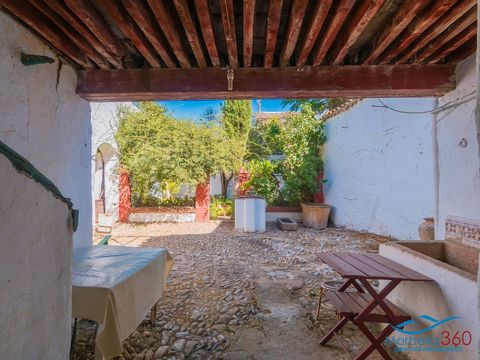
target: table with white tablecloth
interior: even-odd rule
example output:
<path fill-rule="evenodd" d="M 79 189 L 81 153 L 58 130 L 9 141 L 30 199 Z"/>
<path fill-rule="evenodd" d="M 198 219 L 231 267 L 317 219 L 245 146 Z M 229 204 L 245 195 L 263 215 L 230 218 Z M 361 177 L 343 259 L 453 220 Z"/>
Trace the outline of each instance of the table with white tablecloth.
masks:
<path fill-rule="evenodd" d="M 130 335 L 145 318 L 149 311 L 160 298 L 166 286 L 167 278 L 173 264 L 173 260 L 167 249 L 155 248 L 143 248 L 116 246 L 106 246 L 99 245 L 90 247 L 74 250 L 73 261 L 72 316 L 76 318 L 81 318 L 96 321 L 99 325 L 96 343 L 98 349 L 107 360 L 122 353 L 122 341 Z"/>

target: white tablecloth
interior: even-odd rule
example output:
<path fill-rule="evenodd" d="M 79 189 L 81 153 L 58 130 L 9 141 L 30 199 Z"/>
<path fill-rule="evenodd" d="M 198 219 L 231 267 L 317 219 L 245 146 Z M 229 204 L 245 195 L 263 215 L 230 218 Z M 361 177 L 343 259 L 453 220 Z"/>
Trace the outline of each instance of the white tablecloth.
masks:
<path fill-rule="evenodd" d="M 74 252 L 73 263 L 72 316 L 97 321 L 100 325 L 96 340 L 98 349 L 107 360 L 122 353 L 122 342 L 135 330 L 161 296 L 166 286 L 167 278 L 173 264 L 173 259 L 167 250 L 162 249 L 96 245 L 88 248 L 79 249 Z"/>

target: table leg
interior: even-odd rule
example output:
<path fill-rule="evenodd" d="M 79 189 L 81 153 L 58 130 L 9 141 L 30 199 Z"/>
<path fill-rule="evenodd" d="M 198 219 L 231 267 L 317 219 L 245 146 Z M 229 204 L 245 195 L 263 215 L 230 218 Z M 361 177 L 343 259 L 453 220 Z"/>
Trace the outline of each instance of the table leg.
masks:
<path fill-rule="evenodd" d="M 157 307 L 155 303 L 151 310 L 151 314 L 150 318 L 151 328 L 153 329 L 155 326 L 157 314 Z"/>
<path fill-rule="evenodd" d="M 372 334 L 365 324 L 365 323 L 361 322 L 353 321 L 366 337 L 370 340 L 371 344 L 366 347 L 362 350 L 360 352 L 354 359 L 357 360 L 361 360 L 366 359 L 375 349 L 381 354 L 384 359 L 389 360 L 393 360 L 384 348 L 383 348 L 382 344 L 385 339 L 394 331 L 394 328 L 388 325 L 384 328 L 382 332 L 376 337 Z"/>
<path fill-rule="evenodd" d="M 391 280 L 378 294 L 375 290 L 366 279 L 361 279 L 359 280 L 364 287 L 373 298 L 372 302 L 360 312 L 356 318 L 356 320 L 361 321 L 378 305 L 384 310 L 391 323 L 396 323 L 396 319 L 393 313 L 390 309 L 385 303 L 384 300 L 389 293 L 400 283 L 400 280 Z"/>
<path fill-rule="evenodd" d="M 349 286 L 352 285 L 356 288 L 358 292 L 363 293 L 365 292 L 361 285 L 358 283 L 356 279 L 352 278 L 348 279 L 347 279 L 344 284 L 340 287 L 338 291 L 341 292 L 343 292 L 348 289 Z"/>
<path fill-rule="evenodd" d="M 320 340 L 320 344 L 325 346 L 334 335 L 336 333 L 346 325 L 349 320 L 345 317 L 342 317 L 337 323 L 334 328 L 333 328 Z"/>

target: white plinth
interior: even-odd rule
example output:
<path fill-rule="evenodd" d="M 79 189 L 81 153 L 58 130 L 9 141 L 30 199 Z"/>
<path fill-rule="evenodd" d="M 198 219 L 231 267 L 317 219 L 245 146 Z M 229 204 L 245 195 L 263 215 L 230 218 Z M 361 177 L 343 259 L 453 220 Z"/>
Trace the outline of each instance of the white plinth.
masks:
<path fill-rule="evenodd" d="M 266 214 L 265 216 L 266 204 L 265 199 L 256 197 L 242 197 L 235 199 L 235 229 L 241 230 L 247 232 L 266 232 Z"/>

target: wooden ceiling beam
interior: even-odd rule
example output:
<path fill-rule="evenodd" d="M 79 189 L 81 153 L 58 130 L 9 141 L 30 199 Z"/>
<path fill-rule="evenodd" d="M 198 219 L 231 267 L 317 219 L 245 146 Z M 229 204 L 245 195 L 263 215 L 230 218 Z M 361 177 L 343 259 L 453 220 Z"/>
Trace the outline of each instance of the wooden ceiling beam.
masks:
<path fill-rule="evenodd" d="M 243 3 L 243 67 L 250 67 L 252 60 L 253 44 L 254 30 L 255 10 L 256 0 L 244 0 Z"/>
<path fill-rule="evenodd" d="M 402 32 L 413 20 L 418 13 L 428 4 L 430 0 L 403 0 L 401 6 L 394 15 L 391 21 L 386 28 L 382 28 L 373 48 L 369 56 L 364 60 L 363 64 L 368 65 L 375 64 L 380 56 L 384 51 Z"/>
<path fill-rule="evenodd" d="M 476 9 L 472 9 L 460 19 L 455 23 L 448 30 L 443 32 L 440 36 L 438 36 L 416 55 L 412 63 L 419 64 L 423 62 L 437 50 L 468 27 L 476 22 L 477 18 L 477 13 Z"/>
<path fill-rule="evenodd" d="M 474 38 L 468 41 L 457 50 L 454 52 L 448 55 L 448 63 L 455 64 L 465 59 L 476 52 L 477 45 L 477 41 L 476 38 Z"/>
<path fill-rule="evenodd" d="M 313 12 L 310 23 L 307 30 L 306 35 L 300 48 L 300 52 L 296 64 L 298 66 L 302 66 L 305 64 L 312 49 L 326 19 L 331 6 L 334 0 L 324 0 L 322 1 L 317 1 L 316 6 Z"/>
<path fill-rule="evenodd" d="M 202 31 L 202 34 L 207 50 L 211 62 L 214 67 L 220 67 L 220 61 L 216 44 L 215 36 L 213 30 L 212 22 L 208 5 L 208 0 L 195 0 L 195 5 L 198 17 Z"/>
<path fill-rule="evenodd" d="M 280 66 L 284 66 L 288 65 L 290 58 L 295 50 L 300 32 L 303 22 L 306 9 L 308 5 L 309 0 L 294 0 L 292 4 L 288 23 L 285 37 L 283 41 L 283 47 L 281 51 L 280 58 Z"/>
<path fill-rule="evenodd" d="M 69 9 L 65 7 L 63 3 L 58 0 L 50 0 L 43 2 L 55 12 L 61 17 L 79 33 L 95 50 L 111 64 L 116 68 L 123 68 L 121 60 L 117 58 L 112 56 L 103 45 L 91 31 L 86 27 L 84 23 L 79 20 Z"/>
<path fill-rule="evenodd" d="M 147 0 L 148 3 L 156 19 L 158 24 L 162 30 L 168 42 L 179 62 L 182 68 L 190 68 L 191 66 L 188 56 L 182 44 L 178 30 L 174 26 L 171 15 L 167 10 L 163 1 L 153 0 Z M 137 0 L 131 0 L 134 1 L 139 1 Z"/>
<path fill-rule="evenodd" d="M 334 3 L 335 11 L 330 22 L 323 35 L 319 42 L 319 46 L 314 57 L 313 64 L 315 66 L 321 65 L 328 51 L 338 36 L 341 29 L 347 17 L 355 4 L 355 0 L 339 0 Z"/>
<path fill-rule="evenodd" d="M 74 45 L 70 41 L 58 28 L 50 26 L 51 23 L 47 17 L 41 13 L 34 7 L 26 1 L 8 0 L 0 0 L 0 5 L 4 7 L 13 14 L 29 26 L 40 35 L 58 51 L 63 54 L 72 61 L 76 63 L 81 67 L 88 69 L 94 67 L 93 63 L 89 61 L 87 57 Z"/>
<path fill-rule="evenodd" d="M 428 62 L 435 63 L 439 62 L 445 58 L 449 54 L 453 52 L 459 48 L 464 44 L 472 39 L 476 38 L 477 32 L 477 24 L 475 23 L 466 28 L 466 29 L 446 43 L 439 49 L 430 57 L 429 56 Z"/>
<path fill-rule="evenodd" d="M 433 40 L 448 29 L 454 23 L 470 10 L 475 7 L 476 0 L 466 0 L 455 5 L 454 11 L 450 11 L 446 13 L 436 22 L 425 31 L 412 45 L 409 50 L 404 53 L 395 63 L 405 63 L 420 50 L 429 44 Z"/>
<path fill-rule="evenodd" d="M 279 27 L 283 0 L 270 0 L 269 3 L 267 18 L 267 22 L 265 38 L 264 63 L 264 68 L 271 68 L 273 64 L 273 60 L 277 41 Z"/>
<path fill-rule="evenodd" d="M 115 57 L 119 59 L 123 58 L 127 52 L 125 46 L 116 37 L 111 31 L 108 24 L 106 22 L 88 0 L 64 0 L 66 4 L 73 13 L 91 30 L 100 41 L 105 48 Z"/>
<path fill-rule="evenodd" d="M 333 64 L 338 65 L 342 63 L 351 48 L 375 15 L 376 15 L 385 2 L 385 0 L 375 0 L 371 1 L 365 1 L 361 2 L 359 7 L 355 11 L 348 23 L 348 27 L 341 30 L 340 39 L 337 39 L 337 48 L 334 53 L 336 54 L 334 57 Z"/>
<path fill-rule="evenodd" d="M 170 55 L 167 49 L 168 45 L 164 42 L 162 37 L 157 29 L 153 19 L 147 9 L 142 2 L 135 0 L 122 0 L 124 7 L 139 27 L 143 33 L 160 57 L 163 60 L 167 67 L 175 67 L 177 66 L 174 59 Z"/>
<path fill-rule="evenodd" d="M 161 64 L 155 52 L 151 47 L 139 28 L 135 25 L 128 15 L 118 8 L 119 4 L 114 0 L 97 0 L 109 15 L 123 33 L 130 41 L 145 59 L 147 63 L 154 68 L 161 67 Z"/>
<path fill-rule="evenodd" d="M 78 48 L 84 52 L 86 56 L 92 60 L 100 69 L 106 70 L 110 68 L 107 60 L 102 57 L 91 47 L 89 43 L 85 41 L 83 37 L 77 32 L 56 13 L 52 9 L 45 5 L 44 1 L 40 0 L 29 0 L 30 3 L 47 17 L 70 39 Z"/>
<path fill-rule="evenodd" d="M 186 0 L 173 0 L 174 4 L 176 8 L 188 39 L 196 60 L 199 67 L 203 68 L 207 67 L 207 62 L 203 52 L 199 36 L 194 22 L 192 17 Z"/>
<path fill-rule="evenodd" d="M 232 68 L 238 68 L 238 56 L 236 39 L 235 28 L 235 17 L 233 4 L 233 0 L 220 0 L 220 9 L 227 50 L 229 61 L 229 66 Z"/>
<path fill-rule="evenodd" d="M 192 99 L 223 99 L 282 98 L 369 97 L 439 96 L 455 88 L 455 67 L 450 65 L 422 65 L 418 66 L 406 65 L 384 66 L 335 66 L 305 67 L 300 71 L 293 67 L 277 68 L 242 68 L 235 70 L 235 74 L 232 91 L 228 91 L 227 70 L 221 68 L 161 69 L 92 70 L 80 72 L 77 93 L 89 101 L 118 101 Z"/>
<path fill-rule="evenodd" d="M 394 58 L 398 56 L 404 51 L 426 30 L 452 7 L 457 0 L 444 0 L 442 1 L 433 1 L 432 5 L 426 10 L 426 13 L 416 17 L 416 18 L 406 29 L 403 34 L 396 41 L 396 45 L 389 49 L 385 56 L 380 62 L 380 64 L 389 64 Z"/>

